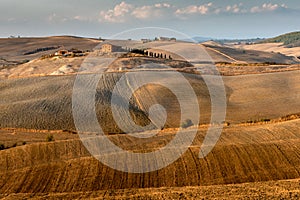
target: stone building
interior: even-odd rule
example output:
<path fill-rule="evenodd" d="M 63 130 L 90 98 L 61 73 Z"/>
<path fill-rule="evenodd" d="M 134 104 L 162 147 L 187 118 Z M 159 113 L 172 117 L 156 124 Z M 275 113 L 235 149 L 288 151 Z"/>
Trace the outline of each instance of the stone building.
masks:
<path fill-rule="evenodd" d="M 156 39 L 159 41 L 167 41 L 176 42 L 176 38 L 172 37 L 173 38 L 165 37 L 160 37 Z"/>
<path fill-rule="evenodd" d="M 101 52 L 104 53 L 119 52 L 121 52 L 125 50 L 123 49 L 122 48 L 122 47 L 106 43 L 107 44 L 103 44 L 101 47 Z"/>

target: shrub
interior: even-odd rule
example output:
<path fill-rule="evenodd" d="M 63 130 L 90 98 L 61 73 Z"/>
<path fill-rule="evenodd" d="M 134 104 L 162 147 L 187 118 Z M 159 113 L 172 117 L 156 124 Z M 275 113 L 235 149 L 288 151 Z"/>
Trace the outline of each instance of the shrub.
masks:
<path fill-rule="evenodd" d="M 265 122 L 269 122 L 272 120 L 267 118 L 261 118 L 263 119 L 255 120 L 249 120 L 245 123 L 254 123 Z"/>
<path fill-rule="evenodd" d="M 46 141 L 49 142 L 53 142 L 54 140 L 54 136 L 53 135 L 49 135 L 46 137 Z"/>
<path fill-rule="evenodd" d="M 230 122 L 224 122 L 224 126 L 230 126 L 231 125 Z"/>
<path fill-rule="evenodd" d="M 268 119 L 266 119 L 264 118 L 259 121 L 264 122 L 270 122 L 272 120 Z"/>
<path fill-rule="evenodd" d="M 4 144 L 0 144 L 0 150 L 4 150 L 5 149 L 5 145 Z"/>
<path fill-rule="evenodd" d="M 30 62 L 30 60 L 26 59 L 21 62 L 22 64 Z"/>
<path fill-rule="evenodd" d="M 186 119 L 181 125 L 181 128 L 187 128 L 191 126 L 193 126 L 193 124 L 191 120 L 190 119 Z"/>

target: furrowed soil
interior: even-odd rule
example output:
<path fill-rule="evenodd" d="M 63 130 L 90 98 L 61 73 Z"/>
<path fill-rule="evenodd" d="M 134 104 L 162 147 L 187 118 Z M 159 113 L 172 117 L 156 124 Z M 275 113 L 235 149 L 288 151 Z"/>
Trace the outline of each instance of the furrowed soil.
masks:
<path fill-rule="evenodd" d="M 206 128 L 199 129 L 198 134 L 193 144 L 184 155 L 175 162 L 163 169 L 154 172 L 142 174 L 123 173 L 112 169 L 102 164 L 90 155 L 79 139 L 74 139 L 37 143 L 11 148 L 0 152 L 0 190 L 1 194 L 20 193 L 64 193 L 83 192 L 114 189 L 147 188 L 174 187 L 214 185 L 289 179 L 295 179 L 300 177 L 300 134 L 300 119 L 280 123 L 259 125 L 226 127 L 218 143 L 211 153 L 203 159 L 198 158 L 201 143 L 205 135 Z M 126 135 L 116 135 L 108 136 L 111 141 L 132 151 L 137 150 L 151 151 L 162 145 L 164 146 L 177 131 L 171 130 L 158 135 L 152 139 L 136 140 Z M 187 129 L 186 135 L 192 130 Z"/>
<path fill-rule="evenodd" d="M 69 130 L 74 131 L 75 127 L 72 114 L 72 95 L 75 75 L 67 76 L 50 76 L 0 80 L 0 127 L 5 128 L 20 128 L 50 130 Z M 227 95 L 227 112 L 226 121 L 233 124 L 251 121 L 258 121 L 266 119 L 272 119 L 296 113 L 300 113 L 300 71 L 287 72 L 223 77 L 224 82 Z M 130 102 L 130 111 L 136 122 L 141 125 L 146 125 L 149 123 L 148 114 L 148 110 L 150 106 L 158 103 L 165 106 L 168 116 L 165 128 L 180 127 L 180 109 L 178 101 L 172 92 L 167 88 L 160 86 L 148 84 L 135 91 Z M 114 122 L 111 110 L 111 97 L 113 89 L 124 73 L 108 73 L 100 79 L 95 94 L 95 103 L 98 120 L 106 133 L 121 133 Z M 183 74 L 193 88 L 198 99 L 201 113 L 200 124 L 208 124 L 210 121 L 210 96 L 206 85 L 203 79 L 197 75 L 191 74 Z M 166 79 L 169 83 L 179 87 L 181 86 L 175 78 Z M 127 83 L 129 87 L 138 83 L 138 79 L 132 78 Z"/>
<path fill-rule="evenodd" d="M 173 163 L 162 169 L 148 173 L 138 174 L 121 172 L 104 165 L 91 155 L 80 139 L 74 123 L 72 107 L 73 88 L 77 71 L 84 57 L 67 59 L 63 58 L 55 60 L 39 59 L 42 55 L 52 54 L 58 50 L 75 48 L 91 51 L 101 40 L 63 36 L 65 37 L 0 39 L 0 63 L 1 67 L 0 94 L 0 199 L 300 199 L 300 81 L 299 60 L 289 54 L 284 55 L 279 53 L 259 51 L 255 48 L 243 49 L 233 48 L 226 46 L 205 44 L 200 46 L 205 48 L 215 62 L 220 62 L 217 66 L 222 74 L 225 87 L 227 104 L 225 126 L 217 145 L 205 158 L 200 159 L 201 146 L 211 122 L 211 103 L 209 91 L 205 82 L 190 65 L 183 65 L 184 61 L 175 59 L 167 62 L 180 70 L 195 92 L 201 113 L 200 125 L 193 143 L 184 154 Z M 180 105 L 176 97 L 168 88 L 153 84 L 144 85 L 133 93 L 129 103 L 129 112 L 135 123 L 144 126 L 149 124 L 149 109 L 152 105 L 161 104 L 165 108 L 168 115 L 164 127 L 156 127 L 159 134 L 147 139 L 138 139 L 123 133 L 114 120 L 111 108 L 111 99 L 113 90 L 117 83 L 130 67 L 129 74 L 133 75 L 131 79 L 126 78 L 126 87 L 137 85 L 139 81 L 136 71 L 164 71 L 163 81 L 180 88 L 181 82 L 169 76 L 170 71 L 153 68 L 133 67 L 133 65 L 143 65 L 153 61 L 153 58 L 144 58 L 143 62 L 131 57 L 119 59 L 126 66 L 120 70 L 118 63 L 106 71 L 99 81 L 95 93 L 95 108 L 99 124 L 107 135 L 98 137 L 107 137 L 115 144 L 128 151 L 137 152 L 151 152 L 166 146 L 175 136 L 180 126 Z M 189 52 L 184 43 L 154 42 L 147 44 L 151 49 L 161 45 L 169 45 L 170 50 Z M 183 129 L 185 134 L 192 134 L 195 126 Z M 63 76 L 52 75 L 63 69 Z M 189 100 L 184 90 L 180 95 Z M 155 130 L 149 130 L 142 134 L 150 134 Z M 129 41 L 123 41 L 125 46 L 132 43 Z M 93 81 L 85 79 L 88 86 Z M 84 94 L 84 87 L 77 93 Z M 124 101 L 121 96 L 117 96 L 120 102 Z M 137 168 L 145 165 L 136 163 Z M 87 77 L 92 74 L 80 74 Z M 121 122 L 129 127 L 126 121 Z"/>

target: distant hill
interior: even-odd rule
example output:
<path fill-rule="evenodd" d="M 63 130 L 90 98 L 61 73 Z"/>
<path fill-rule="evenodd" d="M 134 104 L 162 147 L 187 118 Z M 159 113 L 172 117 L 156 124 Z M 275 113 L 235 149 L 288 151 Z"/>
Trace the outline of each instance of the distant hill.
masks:
<path fill-rule="evenodd" d="M 194 40 L 201 43 L 203 42 L 212 41 L 222 44 L 233 43 L 253 43 L 258 42 L 263 40 L 265 39 L 259 38 L 243 39 L 218 39 L 207 37 L 193 37 L 193 41 Z"/>
<path fill-rule="evenodd" d="M 195 36 L 197 37 L 193 37 L 192 39 L 198 42 L 204 42 L 213 40 L 215 39 L 207 37 Z"/>
<path fill-rule="evenodd" d="M 232 43 L 239 44 L 245 43 L 246 44 L 256 43 L 261 41 L 265 39 L 259 38 L 253 38 L 249 39 L 217 39 L 213 41 L 220 43 L 221 44 L 228 44 Z"/>
<path fill-rule="evenodd" d="M 25 38 L 27 37 L 21 38 L 0 38 L 0 59 L 4 64 L 11 63 L 15 63 L 17 64 L 25 60 L 29 61 L 34 59 L 39 58 L 43 55 L 47 55 L 55 52 L 60 49 L 71 49 L 73 48 L 83 50 L 91 50 L 97 46 L 101 41 L 97 39 L 86 38 L 82 38 L 74 36 L 52 36 L 50 37 L 43 37 L 37 38 L 31 37 Z"/>
<path fill-rule="evenodd" d="M 268 52 L 253 50 L 247 50 L 239 48 L 232 48 L 228 46 L 224 46 L 217 44 L 219 43 L 211 42 L 205 42 L 207 43 L 202 43 L 206 48 L 206 50 L 215 62 L 226 62 L 233 63 L 239 62 L 246 63 L 255 63 L 276 64 L 298 64 L 298 61 L 292 56 L 288 56 L 278 53 L 272 52 Z"/>
<path fill-rule="evenodd" d="M 287 47 L 300 47 L 300 31 L 296 32 L 293 32 L 285 34 L 272 38 L 264 40 L 263 43 L 282 43 Z"/>

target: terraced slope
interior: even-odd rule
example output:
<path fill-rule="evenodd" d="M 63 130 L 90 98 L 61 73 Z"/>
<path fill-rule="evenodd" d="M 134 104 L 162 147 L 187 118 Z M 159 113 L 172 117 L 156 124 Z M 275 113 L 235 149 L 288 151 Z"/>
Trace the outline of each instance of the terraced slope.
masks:
<path fill-rule="evenodd" d="M 83 192 L 113 189 L 144 188 L 193 186 L 267 181 L 300 178 L 300 119 L 276 124 L 271 124 L 247 126 L 238 126 L 226 127 L 217 145 L 205 159 L 198 159 L 199 149 L 205 133 L 205 128 L 201 128 L 193 144 L 185 154 L 175 162 L 167 167 L 158 171 L 144 174 L 133 174 L 116 171 L 102 164 L 95 159 L 91 157 L 79 140 L 60 141 L 49 143 L 38 143 L 5 150 L 0 152 L 0 193 L 68 193 Z M 153 150 L 160 146 L 165 145 L 175 132 L 171 130 L 158 135 L 151 139 L 135 140 L 131 137 L 124 135 L 109 136 L 110 140 L 121 146 L 126 146 L 128 150 Z M 191 130 L 187 129 L 186 134 Z"/>
<path fill-rule="evenodd" d="M 273 181 L 254 183 L 249 183 L 226 185 L 183 187 L 172 187 L 137 189 L 118 189 L 85 192 L 63 193 L 58 193 L 22 194 L 8 194 L 0 195 L 4 200 L 13 199 L 28 199 L 26 198 L 43 200 L 54 199 L 52 200 L 61 199 L 110 199 L 114 200 L 116 199 L 120 200 L 131 199 L 151 199 L 155 200 L 174 199 L 220 199 L 224 200 L 239 199 L 286 199 L 295 200 L 299 199 L 300 193 L 299 187 L 300 179 L 291 179 L 293 180 Z"/>

